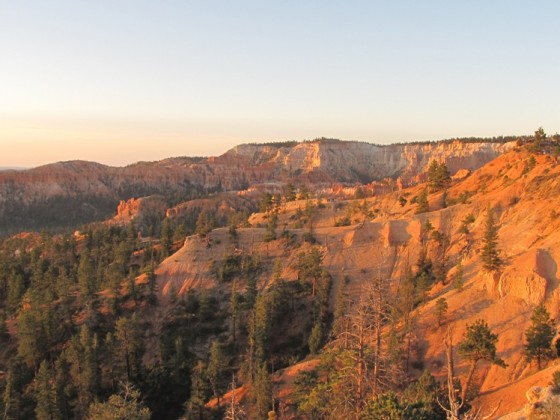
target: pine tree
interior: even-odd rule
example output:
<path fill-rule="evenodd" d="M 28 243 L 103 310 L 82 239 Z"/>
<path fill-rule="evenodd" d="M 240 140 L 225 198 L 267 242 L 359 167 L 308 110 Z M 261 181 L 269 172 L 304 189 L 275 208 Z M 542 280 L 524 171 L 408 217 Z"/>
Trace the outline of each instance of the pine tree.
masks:
<path fill-rule="evenodd" d="M 431 235 L 431 239 L 437 243 L 436 253 L 433 265 L 432 272 L 434 277 L 434 281 L 439 282 L 446 284 L 447 277 L 448 271 L 448 253 L 450 245 L 450 239 L 444 234 L 439 231 L 433 231 Z"/>
<path fill-rule="evenodd" d="M 25 283 L 23 275 L 18 273 L 12 273 L 7 283 L 8 290 L 7 291 L 7 298 L 6 302 L 9 313 L 15 314 L 21 305 L 22 298 L 25 292 Z"/>
<path fill-rule="evenodd" d="M 273 206 L 273 195 L 270 193 L 266 192 L 262 197 L 259 204 L 259 208 L 260 212 L 264 213 L 268 213 L 271 209 Z"/>
<path fill-rule="evenodd" d="M 245 367 L 248 383 L 254 381 L 257 369 L 260 364 L 268 360 L 268 356 L 270 324 L 270 320 L 269 303 L 267 298 L 259 294 L 257 298 L 254 306 L 250 313 L 247 329 L 248 336 L 247 341 L 248 344 L 245 359 Z"/>
<path fill-rule="evenodd" d="M 285 198 L 286 202 L 290 202 L 295 200 L 296 198 L 296 191 L 294 186 L 292 183 L 288 183 L 286 187 L 285 196 Z"/>
<path fill-rule="evenodd" d="M 152 304 L 156 304 L 157 300 L 156 294 L 157 282 L 157 278 L 154 271 L 154 267 L 151 263 L 146 269 L 145 273 L 147 278 L 148 283 L 149 295 L 149 299 Z"/>
<path fill-rule="evenodd" d="M 135 314 L 131 318 L 121 317 L 116 323 L 115 332 L 115 336 L 117 344 L 116 348 L 119 354 L 120 363 L 124 363 L 126 370 L 127 379 L 130 380 L 137 378 L 140 373 L 142 358 L 144 353 L 143 334 Z"/>
<path fill-rule="evenodd" d="M 237 220 L 235 217 L 231 217 L 229 222 L 228 233 L 230 239 L 233 244 L 237 247 L 239 238 L 239 233 L 237 229 Z"/>
<path fill-rule="evenodd" d="M 462 390 L 462 400 L 465 401 L 474 375 L 478 361 L 487 361 L 501 367 L 506 367 L 505 363 L 496 353 L 496 344 L 498 340 L 497 334 L 492 333 L 485 320 L 479 319 L 472 324 L 467 326 L 464 336 L 464 340 L 459 344 L 458 348 L 460 355 L 471 362 L 469 371 Z"/>
<path fill-rule="evenodd" d="M 251 392 L 254 401 L 255 409 L 255 418 L 262 419 L 268 418 L 267 417 L 272 405 L 272 385 L 266 363 L 262 362 L 256 369 L 255 379 L 252 385 Z"/>
<path fill-rule="evenodd" d="M 231 290 L 229 305 L 229 312 L 231 320 L 231 331 L 233 343 L 236 343 L 237 337 L 237 327 L 240 307 L 239 302 L 239 295 L 237 291 L 237 287 L 236 280 L 233 280 Z"/>
<path fill-rule="evenodd" d="M 45 342 L 38 314 L 31 308 L 22 311 L 18 319 L 18 354 L 25 362 L 27 366 L 36 368 L 41 360 L 45 358 L 46 356 Z"/>
<path fill-rule="evenodd" d="M 57 403 L 57 397 L 56 390 L 54 386 L 53 373 L 45 360 L 43 360 L 40 365 L 38 372 L 35 379 L 36 381 L 36 390 L 35 395 L 37 403 L 35 410 L 36 415 L 38 420 L 55 420 L 61 418 Z"/>
<path fill-rule="evenodd" d="M 209 233 L 213 230 L 214 226 L 214 218 L 210 215 L 208 215 L 205 211 L 201 211 L 198 216 L 196 223 L 195 233 L 201 237 L 206 239 L 207 245 L 210 245 L 209 238 Z"/>
<path fill-rule="evenodd" d="M 431 233 L 433 233 L 434 229 L 434 228 L 431 222 L 427 217 L 424 223 L 421 228 L 421 232 L 420 236 L 421 242 L 424 246 L 426 245 Z"/>
<path fill-rule="evenodd" d="M 276 231 L 277 226 L 278 216 L 276 212 L 272 212 L 268 217 L 266 229 L 266 231 L 263 241 L 268 242 L 275 240 L 277 238 Z"/>
<path fill-rule="evenodd" d="M 437 395 L 440 388 L 440 384 L 432 374 L 428 370 L 424 370 L 418 379 L 409 385 L 405 391 L 405 395 L 410 401 L 415 402 L 423 403 L 423 405 L 435 407 Z"/>
<path fill-rule="evenodd" d="M 131 385 L 126 382 L 119 393 L 110 396 L 107 402 L 95 402 L 90 406 L 88 411 L 87 420 L 150 420 L 152 416 L 150 410 L 142 405 L 140 392 Z"/>
<path fill-rule="evenodd" d="M 337 284 L 335 295 L 335 300 L 334 317 L 332 327 L 331 335 L 335 337 L 342 333 L 344 330 L 346 322 L 345 316 L 347 311 L 347 306 L 345 289 L 346 277 L 342 277 L 344 278 L 340 278 Z"/>
<path fill-rule="evenodd" d="M 430 164 L 428 171 L 428 181 L 430 188 L 432 192 L 438 191 L 448 184 L 451 179 L 450 174 L 446 165 L 445 162 L 439 163 L 434 159 Z"/>
<path fill-rule="evenodd" d="M 268 343 L 270 331 L 270 322 L 269 305 L 265 296 L 259 295 L 255 304 L 254 313 L 254 327 L 255 355 L 256 361 L 266 361 L 268 357 L 268 351 L 269 343 Z"/>
<path fill-rule="evenodd" d="M 72 382 L 69 371 L 69 367 L 63 352 L 57 359 L 55 363 L 55 387 L 57 398 L 58 409 L 63 419 L 67 419 L 70 418 L 70 407 L 69 400 L 72 389 Z"/>
<path fill-rule="evenodd" d="M 127 286 L 127 293 L 130 299 L 131 298 L 134 302 L 135 306 L 137 306 L 138 305 L 139 295 L 140 294 L 138 289 L 136 286 L 136 279 L 135 277 L 132 273 L 127 276 L 126 282 Z"/>
<path fill-rule="evenodd" d="M 331 294 L 332 282 L 332 278 L 330 274 L 327 270 L 323 269 L 319 280 L 317 284 L 317 290 L 313 304 L 313 314 L 315 323 L 321 322 L 324 326 L 330 323 L 330 318 L 329 305 Z"/>
<path fill-rule="evenodd" d="M 250 272 L 247 277 L 247 281 L 246 290 L 244 296 L 244 305 L 245 309 L 251 309 L 254 307 L 257 297 L 258 293 L 257 284 L 257 277 L 254 273 Z"/>
<path fill-rule="evenodd" d="M 87 249 L 82 252 L 80 257 L 80 261 L 78 269 L 78 284 L 81 296 L 84 300 L 89 306 L 94 299 L 96 291 L 96 285 L 95 272 L 92 259 L 91 259 L 89 251 Z"/>
<path fill-rule="evenodd" d="M 459 233 L 461 233 L 465 235 L 466 236 L 470 233 L 469 226 L 471 224 L 475 221 L 475 216 L 471 213 L 470 212 L 461 222 L 461 224 L 459 229 Z"/>
<path fill-rule="evenodd" d="M 11 365 L 8 370 L 5 381 L 4 390 L 2 397 L 3 409 L 2 418 L 7 420 L 13 418 L 20 419 L 20 414 L 22 395 L 22 386 L 21 369 L 14 365 Z"/>
<path fill-rule="evenodd" d="M 173 244 L 173 230 L 169 219 L 165 218 L 162 223 L 161 234 L 161 243 L 165 253 L 165 255 L 169 255 L 171 253 Z"/>
<path fill-rule="evenodd" d="M 88 327 L 84 324 L 80 330 L 79 334 L 72 337 L 68 348 L 65 353 L 69 366 L 69 374 L 77 395 L 77 403 L 75 413 L 76 416 L 81 417 L 85 414 L 89 405 L 94 399 L 99 387 L 99 370 L 97 352 L 97 339 L 95 335 L 92 335 Z"/>
<path fill-rule="evenodd" d="M 449 171 L 444 161 L 439 166 L 437 173 L 437 182 L 440 189 L 447 185 L 451 180 L 450 172 Z"/>
<path fill-rule="evenodd" d="M 226 373 L 227 363 L 225 355 L 219 342 L 216 340 L 211 343 L 210 354 L 206 374 L 211 386 L 214 397 L 218 399 L 218 407 L 220 407 L 220 398 L 225 390 L 226 380 L 225 375 Z"/>
<path fill-rule="evenodd" d="M 449 198 L 447 189 L 443 191 L 441 198 L 441 207 L 443 208 L 447 208 L 449 204 Z"/>
<path fill-rule="evenodd" d="M 437 183 L 437 179 L 439 168 L 439 164 L 436 160 L 432 160 L 428 168 L 428 181 L 431 191 L 437 191 L 438 187 Z"/>
<path fill-rule="evenodd" d="M 315 324 L 311 331 L 311 333 L 308 341 L 309 349 L 311 354 L 317 354 L 321 348 L 323 344 L 323 330 L 322 323 L 319 319 Z"/>
<path fill-rule="evenodd" d="M 538 130 L 535 131 L 534 136 L 534 146 L 531 151 L 538 152 L 539 152 L 542 146 L 543 142 L 547 139 L 547 135 L 544 130 L 543 127 L 539 127 Z"/>
<path fill-rule="evenodd" d="M 281 281 L 282 277 L 283 265 L 283 261 L 280 259 L 276 259 L 274 263 L 272 277 L 272 282 L 275 283 Z"/>
<path fill-rule="evenodd" d="M 187 227 L 185 223 L 179 223 L 175 228 L 173 234 L 173 242 L 182 241 L 180 242 L 184 241 L 188 233 L 188 231 Z"/>
<path fill-rule="evenodd" d="M 204 363 L 199 360 L 193 369 L 191 375 L 191 388 L 190 397 L 186 404 L 186 407 L 189 419 L 196 419 L 203 420 L 205 417 L 205 405 L 208 393 L 207 380 L 205 373 L 206 371 L 206 367 Z"/>
<path fill-rule="evenodd" d="M 429 211 L 428 192 L 427 188 L 423 188 L 420 192 L 416 199 L 417 206 L 416 209 L 416 214 L 424 213 Z"/>
<path fill-rule="evenodd" d="M 498 228 L 494 216 L 493 210 L 489 207 L 487 211 L 485 223 L 485 230 L 483 238 L 483 247 L 481 253 L 481 257 L 484 269 L 489 272 L 499 270 L 503 263 L 499 255 L 498 242 Z"/>
<path fill-rule="evenodd" d="M 462 291 L 464 286 L 464 269 L 461 262 L 459 262 L 456 267 L 456 270 L 453 277 L 453 287 L 458 291 Z"/>
<path fill-rule="evenodd" d="M 129 262 L 133 252 L 133 248 L 131 245 L 131 243 L 124 239 L 116 248 L 114 254 L 114 261 L 112 265 L 116 266 L 117 270 L 118 270 L 117 274 L 119 278 L 123 278 L 126 274 Z"/>
<path fill-rule="evenodd" d="M 444 298 L 439 298 L 436 302 L 436 314 L 438 322 L 438 326 L 441 326 L 446 317 L 448 309 L 448 305 L 446 299 Z"/>
<path fill-rule="evenodd" d="M 215 314 L 214 310 L 214 306 L 212 302 L 212 292 L 207 290 L 208 289 L 204 289 L 200 292 L 199 299 L 198 316 L 201 321 L 205 322 L 213 319 Z"/>
<path fill-rule="evenodd" d="M 542 360 L 545 359 L 550 359 L 554 357 L 554 353 L 552 347 L 552 341 L 555 335 L 554 323 L 544 305 L 542 304 L 534 309 L 531 319 L 532 324 L 525 333 L 527 342 L 525 346 L 525 357 L 528 362 L 530 362 L 536 359 L 538 368 L 540 371 Z"/>
<path fill-rule="evenodd" d="M 298 255 L 298 260 L 296 266 L 298 270 L 298 277 L 301 282 L 311 282 L 312 290 L 312 296 L 315 296 L 317 282 L 321 277 L 323 275 L 322 256 L 318 248 L 314 247 L 307 253 L 303 252 Z"/>

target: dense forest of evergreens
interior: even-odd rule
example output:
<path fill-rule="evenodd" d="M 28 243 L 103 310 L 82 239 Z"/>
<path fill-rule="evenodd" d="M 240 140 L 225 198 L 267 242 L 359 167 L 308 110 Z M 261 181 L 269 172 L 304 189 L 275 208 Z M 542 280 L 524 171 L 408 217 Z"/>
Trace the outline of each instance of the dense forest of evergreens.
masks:
<path fill-rule="evenodd" d="M 134 225 L 124 226 L 90 225 L 77 235 L 26 234 L 6 240 L 0 245 L 0 301 L 2 354 L 0 368 L 1 411 L 5 418 L 39 418 L 44 419 L 101 418 L 117 406 L 122 412 L 142 418 L 177 418 L 186 412 L 188 418 L 240 418 L 241 408 L 232 402 L 219 400 L 229 387 L 249 384 L 248 418 L 264 418 L 272 408 L 278 412 L 294 409 L 310 418 L 325 418 L 334 413 L 344 417 L 358 412 L 362 418 L 374 418 L 385 409 L 400 410 L 415 418 L 444 418 L 444 412 L 434 401 L 444 390 L 427 372 L 417 381 L 411 382 L 411 372 L 422 368 L 411 361 L 419 359 L 414 328 L 413 309 L 423 302 L 425 292 L 438 278 L 438 266 L 424 256 L 402 281 L 400 294 L 394 294 L 386 279 L 376 278 L 357 301 L 350 301 L 345 291 L 346 278 L 339 281 L 337 290 L 332 290 L 332 276 L 322 265 L 322 257 L 310 230 L 299 240 L 286 230 L 278 239 L 291 247 L 302 247 L 295 265 L 300 281 L 288 283 L 281 278 L 279 260 L 271 268 L 256 255 L 233 254 L 215 263 L 215 276 L 222 288 L 179 296 L 172 292 L 170 310 L 160 319 L 154 268 L 175 247 L 174 240 L 182 237 L 185 227 L 165 221 L 151 229 L 159 234 L 154 238 L 140 240 Z M 315 370 L 302 373 L 296 381 L 294 407 L 272 397 L 271 373 L 321 351 L 320 363 Z M 266 195 L 260 204 L 269 215 L 268 240 L 276 240 L 275 201 Z M 202 241 L 215 225 L 211 215 L 200 213 L 195 228 Z M 261 292 L 256 281 L 262 273 L 271 277 L 271 286 Z M 233 216 L 229 231 L 230 240 L 236 242 L 238 218 Z M 426 226 L 426 245 L 438 235 Z M 310 206 L 301 216 L 311 219 L 315 210 Z M 331 296 L 336 302 L 334 314 L 328 309 Z M 213 398 L 219 398 L 211 410 L 205 404 Z M 373 394 L 383 396 L 374 400 L 367 397 Z"/>
<path fill-rule="evenodd" d="M 318 252 L 301 255 L 302 282 L 288 284 L 279 278 L 264 295 L 257 290 L 257 276 L 263 268 L 257 256 L 233 255 L 216 264 L 216 276 L 222 284 L 231 284 L 231 295 L 226 299 L 212 290 L 172 299 L 172 310 L 159 325 L 153 325 L 158 307 L 154 268 L 175 246 L 174 241 L 195 229 L 202 238 L 217 224 L 212 214 L 200 213 L 195 226 L 168 222 L 158 223 L 148 230 L 157 233 L 156 237 L 139 239 L 135 226 L 89 225 L 78 234 L 23 234 L 3 241 L 0 246 L 0 333 L 2 353 L 0 360 L 0 410 L 5 418 L 84 418 L 103 409 L 103 402 L 117 399 L 129 408 L 142 401 L 155 418 L 176 418 L 185 412 L 221 418 L 224 407 L 210 412 L 203 405 L 213 395 L 222 395 L 235 373 L 238 383 L 263 382 L 267 387 L 271 367 L 282 368 L 308 354 L 307 340 L 313 324 L 330 322 L 327 309 L 330 280 L 321 269 Z M 294 329 L 283 315 L 286 306 L 291 306 L 294 317 L 300 312 L 314 320 Z M 230 235 L 234 241 L 238 216 L 234 215 Z M 291 331 L 291 335 L 270 335 L 272 331 Z M 201 347 L 211 349 L 209 358 Z M 260 407 L 269 407 L 268 399 Z"/>

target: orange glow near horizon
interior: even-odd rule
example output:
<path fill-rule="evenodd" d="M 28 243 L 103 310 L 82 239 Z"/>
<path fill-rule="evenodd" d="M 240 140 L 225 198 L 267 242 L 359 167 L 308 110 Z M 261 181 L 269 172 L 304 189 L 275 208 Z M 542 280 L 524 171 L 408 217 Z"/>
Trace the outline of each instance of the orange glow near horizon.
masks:
<path fill-rule="evenodd" d="M 67 120 L 40 118 L 30 120 L 11 119 L 0 121 L 0 145 L 3 151 L 0 155 L 0 167 L 33 167 L 54 162 L 70 160 L 87 160 L 115 166 L 122 166 L 142 160 L 159 160 L 167 157 L 182 156 L 206 156 L 224 153 L 229 146 L 238 140 L 209 134 L 203 127 L 186 128 L 177 124 L 168 124 L 81 120 Z"/>

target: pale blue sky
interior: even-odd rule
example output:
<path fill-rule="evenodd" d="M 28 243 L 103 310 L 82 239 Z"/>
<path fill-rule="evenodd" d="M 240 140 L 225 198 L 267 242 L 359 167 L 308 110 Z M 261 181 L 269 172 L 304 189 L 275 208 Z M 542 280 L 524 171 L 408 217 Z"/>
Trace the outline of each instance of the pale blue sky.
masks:
<path fill-rule="evenodd" d="M 323 136 L 383 143 L 467 136 L 487 136 L 530 133 L 542 125 L 550 134 L 560 130 L 560 31 L 558 27 L 560 1 L 425 1 L 281 1 L 219 1 L 63 0 L 24 1 L 0 0 L 0 166 L 29 166 L 54 161 L 79 158 L 120 165 L 139 160 L 151 160 L 180 155 L 218 155 L 237 143 L 308 139 Z"/>

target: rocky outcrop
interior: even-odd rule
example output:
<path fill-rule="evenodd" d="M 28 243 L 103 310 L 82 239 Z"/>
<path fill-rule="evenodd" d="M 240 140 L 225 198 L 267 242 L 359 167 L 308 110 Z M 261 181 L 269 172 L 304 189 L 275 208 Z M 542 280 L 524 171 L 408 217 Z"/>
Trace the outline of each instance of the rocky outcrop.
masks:
<path fill-rule="evenodd" d="M 212 215 L 218 223 L 222 225 L 227 224 L 232 215 L 239 213 L 244 213 L 249 214 L 258 210 L 258 208 L 254 201 L 249 198 L 242 195 L 230 193 L 222 193 L 206 199 L 195 199 L 178 205 L 166 210 L 166 217 L 173 219 L 187 220 L 194 224 L 200 212 L 203 211 Z"/>
<path fill-rule="evenodd" d="M 547 280 L 535 272 L 529 273 L 524 273 L 514 272 L 520 270 L 512 269 L 500 281 L 498 286 L 500 298 L 509 295 L 514 296 L 524 300 L 529 304 L 536 306 L 544 302 L 547 289 Z"/>
<path fill-rule="evenodd" d="M 164 198 L 160 196 L 155 195 L 153 196 L 145 197 L 136 199 L 132 198 L 126 201 L 121 200 L 117 208 L 117 215 L 111 220 L 115 223 L 125 224 L 134 221 L 138 224 L 142 224 L 147 219 L 153 218 L 162 219 L 166 213 L 167 205 Z"/>
<path fill-rule="evenodd" d="M 495 272 L 483 274 L 480 284 L 481 289 L 485 290 L 493 299 L 501 299 L 507 297 L 513 297 L 518 298 L 533 306 L 537 306 L 544 302 L 549 290 L 549 283 L 553 282 L 556 270 L 556 266 L 549 262 L 550 257 L 546 251 L 541 249 L 532 249 L 527 251 L 523 254 L 512 259 L 512 264 L 505 267 L 502 272 Z"/>
<path fill-rule="evenodd" d="M 502 416 L 499 420 L 514 420 L 543 419 L 552 419 L 557 418 L 560 413 L 560 396 L 557 391 L 551 386 L 546 387 L 534 386 L 529 388 L 526 393 L 527 403 L 522 410 Z"/>
<path fill-rule="evenodd" d="M 471 172 L 470 170 L 462 168 L 463 169 L 458 170 L 452 177 L 452 179 L 458 181 L 458 180 L 462 180 L 469 176 Z"/>

